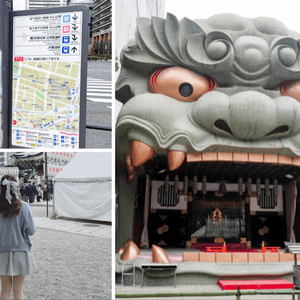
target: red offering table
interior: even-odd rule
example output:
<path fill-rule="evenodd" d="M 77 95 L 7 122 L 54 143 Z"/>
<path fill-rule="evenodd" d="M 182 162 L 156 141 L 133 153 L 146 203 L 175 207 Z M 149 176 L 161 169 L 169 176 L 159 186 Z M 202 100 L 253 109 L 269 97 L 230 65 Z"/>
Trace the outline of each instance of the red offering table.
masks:
<path fill-rule="evenodd" d="M 266 289 L 289 289 L 294 287 L 294 284 L 286 280 L 282 279 L 277 279 L 279 280 L 220 280 L 219 279 L 218 284 L 222 289 L 223 290 L 237 290 L 239 286 L 241 291 L 242 290 L 255 289 L 255 290 Z"/>

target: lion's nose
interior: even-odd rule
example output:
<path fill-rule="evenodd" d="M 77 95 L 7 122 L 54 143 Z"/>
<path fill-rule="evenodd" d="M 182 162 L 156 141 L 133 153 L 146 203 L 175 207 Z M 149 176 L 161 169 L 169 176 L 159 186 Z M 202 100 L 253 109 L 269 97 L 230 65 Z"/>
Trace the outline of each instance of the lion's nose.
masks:
<path fill-rule="evenodd" d="M 219 135 L 231 136 L 239 139 L 248 140 L 257 140 L 265 137 L 286 135 L 300 129 L 299 122 L 294 118 L 290 118 L 291 115 L 300 116 L 300 104 L 295 100 L 288 97 L 282 97 L 273 99 L 261 93 L 253 91 L 247 91 L 241 92 L 232 96 L 228 96 L 219 92 L 214 92 L 208 93 L 201 97 L 194 105 L 191 114 L 192 119 L 200 126 Z"/>

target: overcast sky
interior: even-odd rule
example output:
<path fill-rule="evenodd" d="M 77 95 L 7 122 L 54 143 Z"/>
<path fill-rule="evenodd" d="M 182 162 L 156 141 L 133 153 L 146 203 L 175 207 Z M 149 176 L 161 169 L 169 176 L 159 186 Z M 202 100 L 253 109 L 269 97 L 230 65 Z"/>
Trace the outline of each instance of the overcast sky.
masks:
<path fill-rule="evenodd" d="M 300 11 L 299 9 L 300 5 L 298 1 L 292 0 L 275 1 L 265 0 L 251 0 L 245 1 L 223 0 L 205 0 L 207 1 L 199 0 L 166 0 L 166 4 L 165 11 L 174 14 L 179 20 L 185 17 L 192 19 L 205 19 L 215 14 L 222 13 L 234 13 L 246 17 L 253 18 L 263 16 L 271 17 L 279 20 L 285 24 L 290 29 L 300 32 Z"/>

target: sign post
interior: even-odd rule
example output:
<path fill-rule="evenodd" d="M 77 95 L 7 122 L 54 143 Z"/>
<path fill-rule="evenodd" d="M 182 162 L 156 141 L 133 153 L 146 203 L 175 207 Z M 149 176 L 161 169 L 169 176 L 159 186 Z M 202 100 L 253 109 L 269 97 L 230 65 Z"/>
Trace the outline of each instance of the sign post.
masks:
<path fill-rule="evenodd" d="M 2 109 L 1 111 L 0 124 L 1 124 L 0 131 L 0 148 L 8 148 L 9 141 L 8 132 L 9 128 L 8 113 L 8 105 L 10 98 L 10 91 L 7 87 L 9 86 L 10 82 L 10 77 L 8 76 L 10 68 L 11 68 L 10 63 L 10 15 L 12 8 L 12 0 L 8 0 L 6 1 L 1 1 L 0 4 L 1 17 L 0 20 L 1 35 L 0 42 L 0 93 L 0 105 Z"/>
<path fill-rule="evenodd" d="M 45 148 L 54 148 L 73 149 L 85 147 L 86 105 L 87 52 L 88 40 L 88 26 L 89 10 L 87 6 L 81 5 L 79 6 L 62 7 L 29 11 L 20 11 L 12 12 L 12 35 L 13 39 L 12 46 L 12 82 L 11 101 L 9 109 L 10 119 L 10 147 Z"/>

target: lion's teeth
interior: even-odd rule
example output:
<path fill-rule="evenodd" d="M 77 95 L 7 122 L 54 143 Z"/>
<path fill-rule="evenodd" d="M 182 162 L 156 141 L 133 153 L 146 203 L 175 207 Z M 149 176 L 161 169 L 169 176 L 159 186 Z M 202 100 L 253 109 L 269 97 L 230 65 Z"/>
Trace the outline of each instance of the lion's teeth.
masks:
<path fill-rule="evenodd" d="M 128 176 L 127 177 L 128 182 L 131 182 L 134 178 L 136 174 L 136 171 L 134 167 L 132 166 L 131 159 L 130 155 L 127 155 L 126 158 L 126 164 Z"/>
<path fill-rule="evenodd" d="M 127 155 L 126 157 L 126 161 L 127 171 L 129 175 L 135 174 L 134 173 L 135 170 L 134 167 L 132 166 L 131 159 L 130 155 Z"/>
<path fill-rule="evenodd" d="M 136 167 L 141 165 L 153 157 L 155 153 L 153 149 L 151 147 L 141 141 L 133 140 L 131 142 L 131 162 L 133 167 Z"/>
<path fill-rule="evenodd" d="M 171 149 L 168 153 L 168 160 L 169 170 L 171 171 L 176 169 L 180 167 L 184 161 L 186 156 L 186 153 L 182 151 L 172 150 Z"/>

